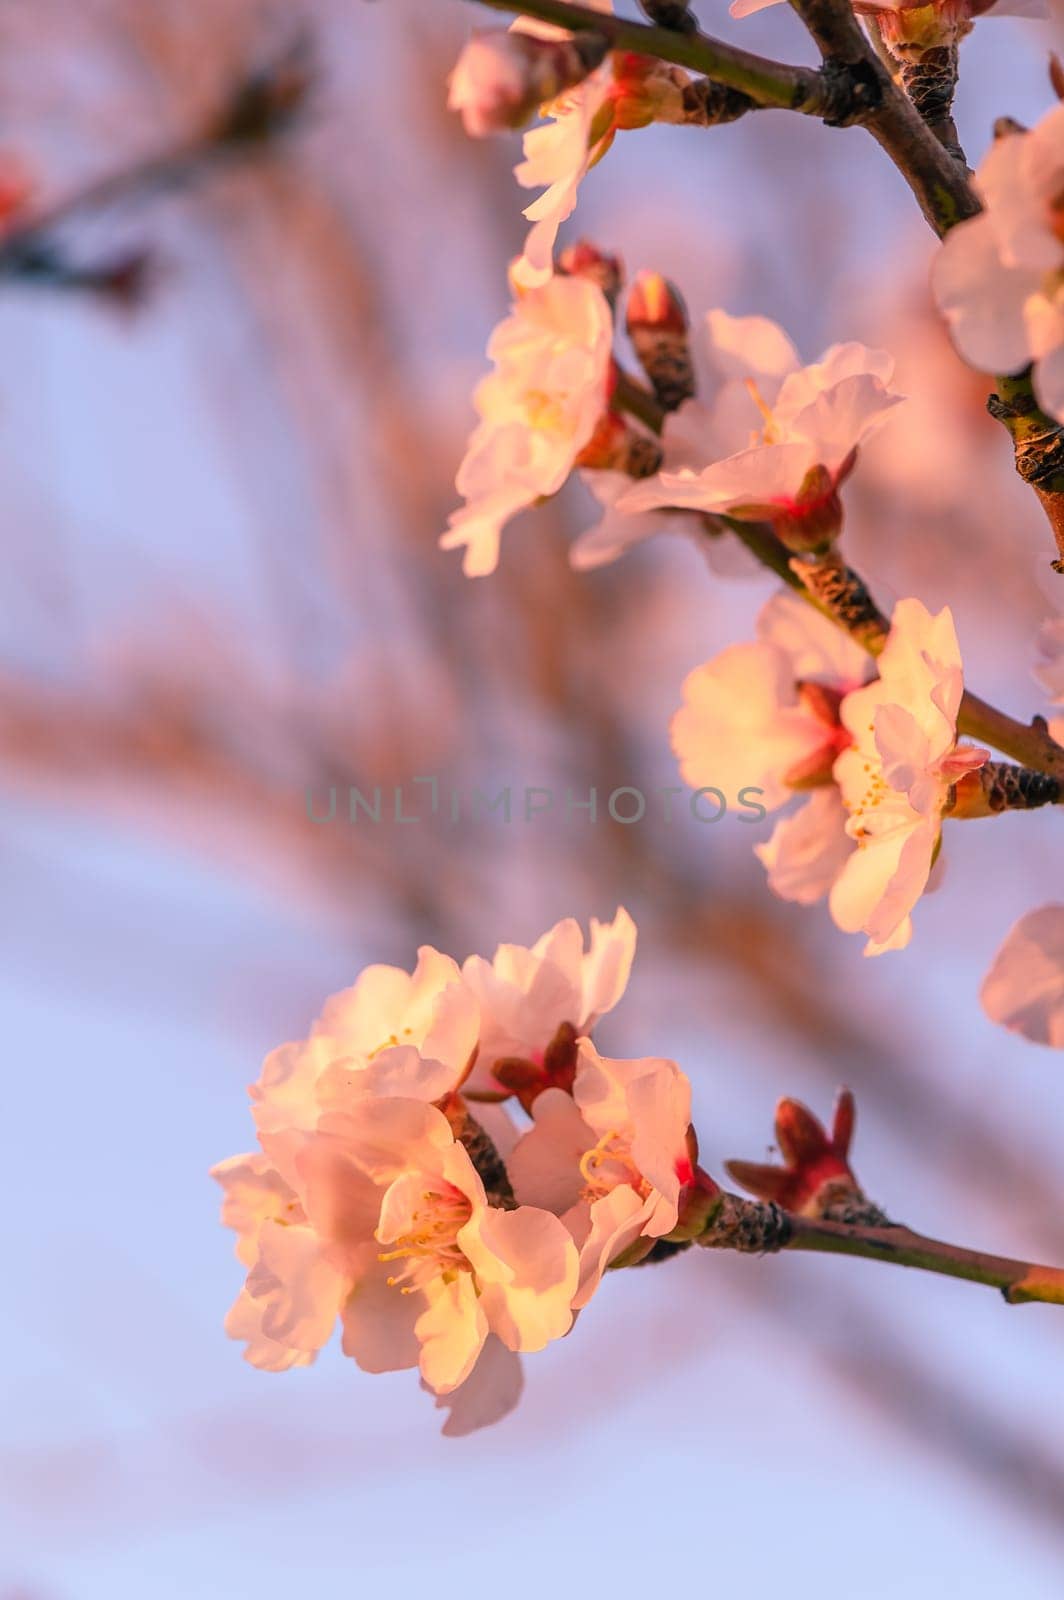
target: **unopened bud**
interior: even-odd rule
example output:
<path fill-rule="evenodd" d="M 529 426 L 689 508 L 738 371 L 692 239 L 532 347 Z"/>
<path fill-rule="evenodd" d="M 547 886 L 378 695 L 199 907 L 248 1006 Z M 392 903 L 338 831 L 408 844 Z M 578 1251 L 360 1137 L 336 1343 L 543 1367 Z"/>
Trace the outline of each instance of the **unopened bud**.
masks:
<path fill-rule="evenodd" d="M 616 131 L 644 127 L 654 122 L 681 123 L 687 120 L 684 92 L 693 81 L 682 69 L 653 58 L 629 52 L 613 52 L 612 121 Z"/>
<path fill-rule="evenodd" d="M 688 319 L 683 300 L 676 288 L 658 273 L 641 272 L 633 283 L 628 299 L 626 315 L 627 330 L 637 357 L 653 388 L 657 398 L 666 410 L 673 410 L 695 394 L 695 377 L 688 332 Z"/>
<path fill-rule="evenodd" d="M 464 48 L 449 79 L 448 108 L 461 113 L 466 132 L 475 138 L 522 127 L 533 117 L 540 106 L 583 81 L 607 57 L 607 40 L 592 32 L 565 39 L 545 39 L 516 31 L 488 30 L 475 33 Z"/>
<path fill-rule="evenodd" d="M 612 304 L 615 300 L 624 282 L 624 267 L 620 256 L 606 254 L 589 241 L 582 240 L 563 249 L 556 260 L 556 272 L 562 275 L 584 277 L 597 284 Z"/>
<path fill-rule="evenodd" d="M 798 1214 L 842 1220 L 886 1221 L 880 1212 L 866 1200 L 848 1162 L 855 1121 L 855 1107 L 852 1094 L 844 1088 L 837 1097 L 830 1134 L 804 1105 L 792 1098 L 781 1099 L 776 1109 L 775 1136 L 785 1165 L 731 1161 L 725 1163 L 729 1176 L 755 1196 Z"/>
<path fill-rule="evenodd" d="M 987 761 L 976 770 L 967 773 L 954 785 L 952 802 L 947 813 L 955 819 L 975 819 L 995 815 L 1005 810 L 1026 810 L 1060 802 L 1062 791 L 1061 781 L 1056 777 L 1021 766 L 999 761 Z"/>
<path fill-rule="evenodd" d="M 635 429 L 627 420 L 612 410 L 607 410 L 600 418 L 591 439 L 577 458 L 576 465 L 587 469 L 619 471 L 637 479 L 653 476 L 660 469 L 663 453 L 659 441 L 651 435 Z"/>

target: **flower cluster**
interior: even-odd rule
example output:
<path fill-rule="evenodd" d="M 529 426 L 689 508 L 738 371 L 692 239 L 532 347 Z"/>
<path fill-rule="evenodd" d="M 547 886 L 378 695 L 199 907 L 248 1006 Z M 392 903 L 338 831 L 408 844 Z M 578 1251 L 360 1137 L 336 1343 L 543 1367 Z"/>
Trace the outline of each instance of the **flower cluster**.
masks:
<path fill-rule="evenodd" d="M 823 551 L 841 534 L 843 518 L 840 490 L 856 465 L 859 449 L 902 398 L 888 388 L 894 364 L 889 355 L 854 342 L 832 346 L 817 362 L 804 366 L 783 330 L 766 318 L 711 310 L 688 358 L 677 407 L 665 413 L 659 442 L 632 430 L 612 353 L 614 312 L 600 281 L 603 257 L 587 245 L 566 255 L 570 271 L 519 295 L 510 317 L 495 329 L 488 348 L 497 370 L 480 384 L 474 400 L 481 418 L 456 478 L 465 502 L 440 542 L 447 549 L 464 546 L 466 575 L 484 575 L 496 569 L 501 528 L 513 515 L 558 490 L 577 466 L 604 513 L 574 544 L 570 560 L 578 569 L 598 566 L 668 526 L 705 531 L 705 518 L 765 522 L 792 551 Z M 629 295 L 628 330 L 649 361 L 654 343 L 687 347 L 686 314 L 671 288 L 655 274 L 640 274 Z"/>
<path fill-rule="evenodd" d="M 274 1372 L 310 1363 L 341 1322 L 344 1352 L 369 1373 L 413 1368 L 450 1414 L 444 1432 L 464 1433 L 504 1415 L 522 1390 L 519 1357 L 565 1335 L 609 1268 L 637 1260 L 682 1223 L 685 1204 L 715 1188 L 696 1166 L 687 1078 L 670 1060 L 610 1060 L 597 1052 L 589 1033 L 626 989 L 637 934 L 631 918 L 621 909 L 610 924 L 593 923 L 589 948 L 576 922 L 562 921 L 531 948 L 502 945 L 491 962 L 474 955 L 462 966 L 429 947 L 421 949 L 414 973 L 387 966 L 369 966 L 351 988 L 331 998 L 307 1039 L 283 1046 L 268 1057 L 250 1096 L 261 1151 L 223 1161 L 212 1173 L 224 1190 L 223 1219 L 237 1233 L 237 1254 L 248 1276 L 225 1324 L 254 1366 Z"/>

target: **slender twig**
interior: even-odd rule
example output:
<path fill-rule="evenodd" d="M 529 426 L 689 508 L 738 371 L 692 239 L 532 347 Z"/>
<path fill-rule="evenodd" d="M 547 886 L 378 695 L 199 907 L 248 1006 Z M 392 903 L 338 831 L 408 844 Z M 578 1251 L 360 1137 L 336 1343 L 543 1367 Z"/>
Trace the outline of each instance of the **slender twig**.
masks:
<path fill-rule="evenodd" d="M 493 9 L 516 12 L 578 31 L 598 31 L 615 47 L 684 66 L 746 94 L 759 105 L 787 109 L 818 117 L 833 126 L 862 124 L 868 128 L 908 182 L 930 224 L 939 234 L 980 208 L 963 168 L 949 155 L 884 68 L 845 5 L 851 28 L 841 28 L 830 0 L 791 0 L 822 48 L 825 63 L 819 71 L 762 58 L 696 31 L 681 32 L 619 19 L 564 0 L 478 0 Z"/>
<path fill-rule="evenodd" d="M 752 1200 L 722 1190 L 709 1207 L 705 1222 L 693 1241 L 704 1248 L 729 1249 L 748 1254 L 766 1254 L 788 1250 L 841 1254 L 879 1261 L 961 1279 L 998 1289 L 1010 1304 L 1037 1302 L 1064 1304 L 1064 1270 L 973 1250 L 925 1237 L 903 1226 L 834 1221 L 785 1211 L 771 1202 Z"/>
<path fill-rule="evenodd" d="M 899 1226 L 876 1228 L 850 1225 L 799 1216 L 789 1216 L 790 1233 L 783 1247 L 790 1250 L 825 1252 L 861 1257 L 962 1279 L 999 1289 L 1009 1304 L 1036 1302 L 1064 1304 L 1064 1270 L 980 1252 L 935 1240 Z"/>

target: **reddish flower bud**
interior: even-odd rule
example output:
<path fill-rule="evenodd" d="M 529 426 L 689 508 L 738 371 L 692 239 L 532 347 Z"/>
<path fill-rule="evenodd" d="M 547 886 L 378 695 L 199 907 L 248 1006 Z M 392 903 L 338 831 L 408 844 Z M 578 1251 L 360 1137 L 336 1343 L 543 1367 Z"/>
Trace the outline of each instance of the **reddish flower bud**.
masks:
<path fill-rule="evenodd" d="M 650 477 L 659 469 L 662 458 L 662 450 L 658 441 L 649 434 L 636 429 L 624 418 L 612 410 L 607 410 L 602 416 L 590 440 L 576 460 L 577 466 L 598 470 L 609 470 L 623 472 L 634 478 Z"/>
<path fill-rule="evenodd" d="M 799 1101 L 784 1097 L 777 1106 L 775 1127 L 777 1142 L 785 1164 L 779 1165 L 734 1161 L 725 1162 L 727 1172 L 737 1183 L 760 1199 L 773 1202 L 785 1209 L 810 1216 L 823 1216 L 830 1209 L 842 1204 L 863 1204 L 865 1200 L 847 1159 L 855 1125 L 855 1104 L 851 1092 L 843 1089 L 837 1097 L 830 1136 L 816 1117 Z"/>
<path fill-rule="evenodd" d="M 611 303 L 615 300 L 624 282 L 624 267 L 620 256 L 606 254 L 589 241 L 581 240 L 563 249 L 556 260 L 556 271 L 563 275 L 586 277 L 598 285 Z"/>
<path fill-rule="evenodd" d="M 695 376 L 688 336 L 688 319 L 683 300 L 676 288 L 657 272 L 642 272 L 637 277 L 629 294 L 626 315 L 627 330 L 637 357 L 653 388 L 657 398 L 666 410 L 673 410 L 695 394 Z"/>

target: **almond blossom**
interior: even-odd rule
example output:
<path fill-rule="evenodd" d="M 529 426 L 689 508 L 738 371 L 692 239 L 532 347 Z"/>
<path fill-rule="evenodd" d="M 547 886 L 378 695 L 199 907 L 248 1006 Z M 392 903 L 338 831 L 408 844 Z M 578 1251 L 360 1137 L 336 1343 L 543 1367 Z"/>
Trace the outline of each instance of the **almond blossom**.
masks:
<path fill-rule="evenodd" d="M 1050 904 L 1024 915 L 1010 931 L 995 958 L 979 993 L 989 1018 L 1035 1042 L 1064 1050 L 1064 904 Z"/>
<path fill-rule="evenodd" d="M 525 125 L 540 104 L 554 100 L 565 89 L 581 83 L 590 70 L 600 65 L 605 53 L 605 43 L 590 36 L 535 37 L 526 30 L 486 30 L 475 32 L 464 48 L 449 79 L 448 107 L 461 113 L 466 132 L 476 138 Z"/>
<path fill-rule="evenodd" d="M 579 1284 L 573 1303 L 578 1310 L 590 1300 L 606 1269 L 642 1242 L 642 1253 L 677 1227 L 683 1193 L 697 1178 L 688 1137 L 690 1122 L 690 1083 L 674 1062 L 663 1059 L 614 1060 L 601 1057 L 587 1039 L 580 1044 L 572 1095 L 558 1088 L 545 1089 L 533 1106 L 534 1128 L 517 1143 L 508 1164 L 515 1195 L 526 1204 L 537 1205 L 560 1215 L 580 1250 Z"/>
<path fill-rule="evenodd" d="M 467 576 L 489 575 L 497 566 L 501 528 L 512 516 L 560 490 L 606 408 L 613 330 L 610 307 L 601 289 L 585 277 L 557 277 L 519 296 L 510 316 L 496 327 L 487 349 L 496 369 L 478 385 L 473 401 L 481 418 L 457 473 L 456 486 L 467 504 L 452 515 L 440 543 L 443 549 L 465 548 L 463 569 Z"/>
<path fill-rule="evenodd" d="M 834 775 L 849 816 L 845 827 L 858 846 L 847 858 L 830 891 L 830 911 L 837 925 L 844 930 L 868 934 L 867 955 L 905 946 L 911 937 L 911 912 L 927 885 L 940 843 L 942 821 L 958 779 L 986 763 L 989 751 L 957 744 L 957 717 L 963 691 L 963 669 L 950 608 L 932 616 L 917 599 L 904 599 L 895 607 L 889 639 L 879 659 L 879 679 L 845 697 L 840 714 L 854 741 L 835 761 Z"/>
<path fill-rule="evenodd" d="M 690 674 L 683 685 L 684 704 L 671 721 L 671 741 L 685 781 L 693 788 L 716 787 L 732 802 L 745 791 L 754 792 L 767 811 L 779 809 L 807 789 L 815 791 L 802 809 L 779 824 L 770 841 L 756 851 L 768 869 L 770 886 L 783 897 L 808 903 L 826 893 L 852 845 L 845 832 L 845 812 L 831 783 L 834 760 L 852 739 L 839 714 L 844 697 L 864 683 L 870 669 L 866 654 L 851 638 L 796 595 L 782 593 L 768 602 L 758 617 L 756 642 L 733 645 Z"/>
<path fill-rule="evenodd" d="M 985 372 L 1012 374 L 1033 363 L 1032 383 L 1038 403 L 1052 417 L 1064 422 L 1064 250 L 1061 199 L 1064 188 L 1064 106 L 1057 105 L 1030 132 L 1018 131 L 997 139 L 978 168 L 974 184 L 984 207 L 981 213 L 950 229 L 939 250 L 932 269 L 932 289 L 959 353 L 971 365 Z"/>
<path fill-rule="evenodd" d="M 501 1061 L 523 1063 L 522 1087 L 531 1082 L 538 1090 L 554 1081 L 548 1050 L 561 1031 L 562 1058 L 557 1070 L 572 1077 L 566 1042 L 588 1034 L 600 1018 L 615 1007 L 627 985 L 636 946 L 637 927 L 625 909 L 619 907 L 612 923 L 590 922 L 590 945 L 586 948 L 580 924 L 570 917 L 559 922 L 530 948 L 508 944 L 499 946 L 491 963 L 479 956 L 469 957 L 462 968 L 463 979 L 476 1000 L 480 1013 L 479 1054 L 470 1083 L 484 1087 L 500 1082 L 493 1076 Z"/>
<path fill-rule="evenodd" d="M 691 80 L 679 69 L 630 52 L 614 52 L 578 85 L 543 107 L 547 121 L 524 134 L 523 159 L 513 171 L 517 181 L 523 188 L 542 188 L 544 192 L 525 209 L 524 216 L 533 224 L 513 273 L 515 282 L 523 288 L 541 287 L 553 273 L 553 256 L 559 230 L 575 209 L 580 185 L 591 168 L 605 155 L 618 131 L 644 126 L 652 121 L 680 121 L 684 119 L 683 87 Z M 545 39 L 571 39 L 567 31 L 534 19 L 519 18 L 513 29 Z M 590 8 L 612 14 L 612 0 L 587 0 Z"/>
<path fill-rule="evenodd" d="M 843 518 L 838 492 L 855 465 L 857 449 L 902 397 L 887 390 L 894 364 L 889 354 L 854 343 L 832 346 L 819 362 L 803 368 L 787 336 L 772 322 L 761 317 L 735 318 L 717 309 L 706 316 L 707 346 L 699 377 L 698 398 L 685 403 L 665 420 L 663 435 L 664 458 L 661 472 L 633 486 L 616 504 L 619 512 L 643 512 L 657 508 L 685 508 L 705 514 L 769 521 L 791 548 L 817 549 L 838 535 Z"/>
<path fill-rule="evenodd" d="M 250 1089 L 254 1119 L 260 1135 L 273 1135 L 275 1158 L 290 1177 L 290 1163 L 282 1153 L 285 1140 L 295 1149 L 294 1133 L 314 1129 L 324 1108 L 336 1108 L 350 1092 L 388 1093 L 435 1101 L 457 1086 L 467 1071 L 476 1050 L 480 1019 L 477 1004 L 454 961 L 429 946 L 421 947 L 414 973 L 380 963 L 365 968 L 354 985 L 329 999 L 306 1040 L 283 1045 L 268 1056 L 259 1079 Z"/>
<path fill-rule="evenodd" d="M 577 1279 L 577 1252 L 565 1228 L 552 1214 L 527 1206 L 506 1210 L 490 1203 L 482 1179 L 445 1115 L 425 1100 L 366 1092 L 352 1096 L 343 1110 L 324 1113 L 313 1130 L 300 1134 L 294 1160 L 295 1185 L 289 1186 L 269 1164 L 276 1135 L 262 1135 L 266 1156 L 238 1158 L 214 1170 L 227 1195 L 223 1217 L 239 1234 L 238 1255 L 249 1267 L 247 1282 L 226 1324 L 231 1336 L 246 1339 L 251 1363 L 273 1371 L 311 1360 L 342 1320 L 344 1352 L 370 1373 L 418 1366 L 424 1383 L 438 1395 L 451 1394 L 471 1377 L 490 1334 L 510 1352 L 537 1350 L 568 1331 Z M 498 1358 L 490 1356 L 500 1387 L 513 1388 L 512 1373 L 503 1386 Z"/>

